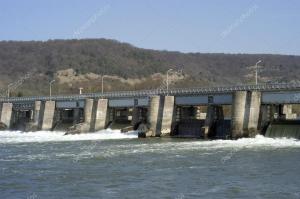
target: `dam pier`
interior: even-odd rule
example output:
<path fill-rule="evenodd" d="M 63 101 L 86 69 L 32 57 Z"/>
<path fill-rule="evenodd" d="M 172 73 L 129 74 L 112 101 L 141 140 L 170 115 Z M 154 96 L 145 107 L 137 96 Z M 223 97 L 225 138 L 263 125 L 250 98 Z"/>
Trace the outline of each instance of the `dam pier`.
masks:
<path fill-rule="evenodd" d="M 160 90 L 127 91 L 83 94 L 79 95 L 53 96 L 49 97 L 45 96 L 0 98 L 0 120 L 2 130 L 42 131 L 63 130 L 70 134 L 93 132 L 108 128 L 122 129 L 123 132 L 134 130 L 139 132 L 139 137 L 160 137 L 167 136 L 189 138 L 220 139 L 235 139 L 245 137 L 253 137 L 259 134 L 272 133 L 272 123 L 278 121 L 282 123 L 287 120 L 290 125 L 300 125 L 295 120 L 297 116 L 293 111 L 293 105 L 300 104 L 300 84 L 264 84 L 262 85 L 246 85 L 226 87 L 197 88 Z"/>

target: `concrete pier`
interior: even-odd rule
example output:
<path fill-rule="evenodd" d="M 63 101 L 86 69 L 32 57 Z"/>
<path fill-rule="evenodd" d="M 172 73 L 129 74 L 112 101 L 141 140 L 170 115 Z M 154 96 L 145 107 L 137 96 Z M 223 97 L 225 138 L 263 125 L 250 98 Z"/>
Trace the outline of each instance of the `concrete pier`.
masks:
<path fill-rule="evenodd" d="M 243 136 L 244 126 L 245 121 L 246 105 L 247 95 L 247 91 L 238 91 L 233 94 L 233 97 L 232 112 L 231 123 L 231 130 L 232 138 L 239 138 Z"/>
<path fill-rule="evenodd" d="M 174 106 L 175 100 L 174 96 L 165 96 L 164 98 L 160 96 L 152 96 L 150 100 L 150 105 L 148 115 L 148 120 L 149 130 L 146 134 L 146 137 L 162 136 L 166 136 L 170 135 L 172 128 L 173 122 L 174 122 L 176 118 L 176 114 L 174 114 Z"/>
<path fill-rule="evenodd" d="M 161 97 L 159 96 L 152 96 L 150 100 L 150 104 L 148 117 L 149 131 L 146 135 L 146 137 L 151 136 L 158 136 L 160 132 L 160 127 L 161 123 L 159 120 L 159 112 L 161 108 Z"/>
<path fill-rule="evenodd" d="M 84 113 L 84 122 L 82 123 L 78 123 L 79 121 L 80 113 L 80 109 L 76 108 L 73 115 L 74 120 L 75 125 L 68 133 L 72 134 L 83 133 L 91 132 L 100 130 L 105 129 L 109 120 L 108 101 L 107 99 L 101 99 L 97 100 L 91 99 L 87 99 L 85 100 Z"/>
<path fill-rule="evenodd" d="M 33 119 L 33 125 L 37 127 L 38 127 L 41 122 L 41 113 L 40 115 L 41 109 L 41 101 L 35 101 L 34 109 L 33 116 L 34 114 Z"/>
<path fill-rule="evenodd" d="M 41 130 L 51 130 L 53 126 L 54 117 L 55 111 L 55 103 L 56 105 L 55 101 L 46 101 L 44 105 L 43 114 L 43 116 Z"/>
<path fill-rule="evenodd" d="M 96 131 L 101 130 L 105 128 L 108 122 L 108 100 L 106 99 L 99 99 L 97 102 L 96 106 L 95 124 L 94 130 Z"/>
<path fill-rule="evenodd" d="M 261 93 L 255 91 L 251 92 L 243 91 L 238 91 L 233 94 L 232 115 L 231 130 L 232 138 L 251 137 L 255 136 L 258 132 L 259 122 L 260 111 L 261 101 Z"/>
<path fill-rule="evenodd" d="M 151 137 L 158 136 L 160 135 L 161 123 L 161 119 L 160 112 L 162 108 L 161 105 L 162 107 L 161 97 L 159 96 L 152 96 L 150 99 L 150 104 L 148 118 L 149 131 L 146 133 L 146 137 Z"/>
<path fill-rule="evenodd" d="M 249 109 L 248 124 L 247 128 L 248 134 L 248 136 L 253 137 L 257 135 L 258 133 L 259 119 L 261 103 L 261 92 L 253 91 L 250 95 Z M 247 119 L 247 116 L 244 118 Z"/>
<path fill-rule="evenodd" d="M 93 108 L 94 100 L 92 99 L 87 99 L 85 100 L 84 113 L 84 120 L 85 126 L 86 126 L 89 128 L 85 130 L 88 131 L 92 130 L 93 126 L 92 122 Z"/>
<path fill-rule="evenodd" d="M 7 126 L 8 130 L 11 126 L 12 114 L 12 107 L 13 107 L 12 103 L 3 103 L 2 105 L 1 112 L 1 116 L 0 121 Z"/>
<path fill-rule="evenodd" d="M 170 135 L 170 134 L 172 130 L 172 125 L 175 120 L 174 109 L 175 101 L 175 97 L 173 96 L 165 96 L 164 99 L 164 101 L 162 115 L 162 119 L 161 132 L 161 136 L 166 136 Z"/>

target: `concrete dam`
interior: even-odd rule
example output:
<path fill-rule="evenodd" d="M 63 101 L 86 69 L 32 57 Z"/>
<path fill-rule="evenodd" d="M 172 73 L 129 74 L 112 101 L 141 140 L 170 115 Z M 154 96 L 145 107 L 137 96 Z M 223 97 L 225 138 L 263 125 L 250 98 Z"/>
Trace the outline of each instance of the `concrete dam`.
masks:
<path fill-rule="evenodd" d="M 181 138 L 226 139 L 235 139 L 245 137 L 252 137 L 261 134 L 271 137 L 285 137 L 300 138 L 300 123 L 297 119 L 297 115 L 292 111 L 293 105 L 300 104 L 300 84 L 262 84 L 260 85 L 245 85 L 226 87 L 217 87 L 159 90 L 127 91 L 99 93 L 95 93 L 76 95 L 22 97 L 0 98 L 0 129 L 5 130 L 40 131 L 63 130 L 68 134 L 75 134 L 93 132 L 108 128 L 118 128 L 125 132 L 134 130 L 139 132 L 139 137 L 158 137 L 169 136 Z"/>

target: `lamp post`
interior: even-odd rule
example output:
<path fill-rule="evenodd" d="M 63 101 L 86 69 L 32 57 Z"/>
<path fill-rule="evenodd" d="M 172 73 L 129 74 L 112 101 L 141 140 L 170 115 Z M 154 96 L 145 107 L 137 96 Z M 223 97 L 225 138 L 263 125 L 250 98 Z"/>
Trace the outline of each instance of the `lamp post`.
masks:
<path fill-rule="evenodd" d="M 52 101 L 52 84 L 56 81 L 54 80 L 53 80 L 49 82 L 49 91 L 50 101 Z"/>
<path fill-rule="evenodd" d="M 169 72 L 170 72 L 174 69 L 170 69 L 168 70 L 166 76 L 167 74 L 167 82 L 166 80 L 167 88 L 167 97 L 169 93 Z"/>
<path fill-rule="evenodd" d="M 7 88 L 7 97 L 9 100 L 10 94 L 10 85 L 8 85 Z"/>
<path fill-rule="evenodd" d="M 101 90 L 102 96 L 103 98 L 104 90 L 104 78 L 108 76 L 105 75 L 102 75 L 101 80 Z"/>
<path fill-rule="evenodd" d="M 256 69 L 255 77 L 256 79 L 255 78 L 256 84 L 257 86 L 258 82 L 258 64 L 262 62 L 260 59 L 255 65 L 255 71 Z"/>
<path fill-rule="evenodd" d="M 7 88 L 7 97 L 9 103 L 10 93 L 10 87 L 14 84 L 12 83 L 8 85 Z"/>

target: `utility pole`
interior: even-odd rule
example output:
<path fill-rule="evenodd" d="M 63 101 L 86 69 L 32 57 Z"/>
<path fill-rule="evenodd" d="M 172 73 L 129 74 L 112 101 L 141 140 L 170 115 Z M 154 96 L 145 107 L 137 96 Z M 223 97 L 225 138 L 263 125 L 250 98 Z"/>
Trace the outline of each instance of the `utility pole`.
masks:
<path fill-rule="evenodd" d="M 169 72 L 173 71 L 173 69 L 169 69 L 167 72 L 166 76 L 167 75 L 166 85 L 167 83 L 167 97 L 169 94 Z"/>
<path fill-rule="evenodd" d="M 101 80 L 101 92 L 103 98 L 104 90 L 104 78 L 108 76 L 105 75 L 102 75 Z"/>
<path fill-rule="evenodd" d="M 49 91 L 50 101 L 52 101 L 52 84 L 56 81 L 54 80 L 53 80 L 49 82 Z"/>
<path fill-rule="evenodd" d="M 14 83 L 12 83 L 8 85 L 7 88 L 7 99 L 9 103 L 10 93 L 10 87 L 14 85 Z"/>
<path fill-rule="evenodd" d="M 257 86 L 258 83 L 258 64 L 262 62 L 260 59 L 255 65 L 255 72 L 256 70 L 255 75 L 255 80 Z"/>

